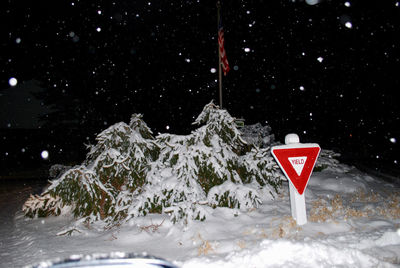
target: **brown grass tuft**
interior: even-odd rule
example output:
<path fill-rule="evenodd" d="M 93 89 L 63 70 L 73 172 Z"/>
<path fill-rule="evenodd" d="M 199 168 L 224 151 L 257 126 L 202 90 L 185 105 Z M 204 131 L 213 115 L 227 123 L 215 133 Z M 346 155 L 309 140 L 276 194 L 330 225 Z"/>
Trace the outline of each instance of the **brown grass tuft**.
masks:
<path fill-rule="evenodd" d="M 198 234 L 198 237 L 202 242 L 198 249 L 198 254 L 199 256 L 203 255 L 207 255 L 214 252 L 214 249 L 211 244 L 208 240 L 204 240 L 201 236 L 202 235 Z"/>
<path fill-rule="evenodd" d="M 398 192 L 392 193 L 386 198 L 374 192 L 367 193 L 360 189 L 351 196 L 349 204 L 344 204 L 342 197 L 337 194 L 331 201 L 325 200 L 320 198 L 312 203 L 312 207 L 309 214 L 309 220 L 313 222 L 325 222 L 329 220 L 333 221 L 342 218 L 345 220 L 352 218 L 364 218 L 376 215 L 383 216 L 387 218 L 396 219 L 400 219 L 400 195 Z M 377 208 L 373 210 L 369 207 L 359 208 L 355 208 L 351 206 L 354 203 L 376 203 L 373 205 Z"/>

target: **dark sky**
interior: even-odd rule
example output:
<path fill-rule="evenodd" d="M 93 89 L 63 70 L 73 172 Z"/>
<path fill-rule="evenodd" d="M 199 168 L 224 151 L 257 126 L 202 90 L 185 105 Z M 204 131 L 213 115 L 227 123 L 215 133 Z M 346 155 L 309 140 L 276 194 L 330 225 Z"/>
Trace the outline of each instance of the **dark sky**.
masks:
<path fill-rule="evenodd" d="M 1 15 L 4 26 L 1 31 L 1 76 L 0 99 L 11 95 L 27 98 L 24 94 L 8 92 L 21 90 L 21 85 L 35 84 L 44 89 L 42 94 L 34 94 L 41 106 L 51 107 L 53 112 L 42 117 L 41 129 L 48 133 L 44 147 L 59 152 L 59 159 L 68 158 L 63 153 L 73 149 L 84 156 L 84 147 L 72 147 L 92 139 L 99 131 L 116 122 L 129 120 L 131 113 L 141 113 L 153 132 L 187 134 L 193 129 L 192 123 L 203 107 L 213 99 L 218 103 L 218 73 L 212 70 L 218 68 L 217 39 L 217 14 L 216 1 L 195 0 L 191 1 L 93 1 L 89 0 L 49 1 L 8 1 L 1 2 Z M 398 0 L 370 1 L 321 1 L 316 4 L 299 0 L 261 1 L 232 1 L 222 1 L 222 13 L 225 32 L 225 47 L 231 71 L 223 78 L 224 106 L 233 116 L 245 118 L 246 124 L 261 123 L 270 125 L 278 140 L 282 141 L 288 132 L 298 133 L 302 142 L 319 142 L 322 148 L 333 148 L 356 159 L 382 161 L 394 167 L 399 166 L 400 118 L 399 99 L 396 94 L 400 87 L 400 42 L 400 4 Z M 32 141 L 7 138 L 14 124 L 7 124 L 8 114 L 1 112 L 3 143 L 7 148 L 1 148 L 2 159 L 9 163 L 23 151 L 33 159 L 39 154 L 29 150 Z M 13 77 L 19 81 L 16 87 L 10 87 L 8 80 Z M 12 104 L 2 109 L 16 110 Z"/>

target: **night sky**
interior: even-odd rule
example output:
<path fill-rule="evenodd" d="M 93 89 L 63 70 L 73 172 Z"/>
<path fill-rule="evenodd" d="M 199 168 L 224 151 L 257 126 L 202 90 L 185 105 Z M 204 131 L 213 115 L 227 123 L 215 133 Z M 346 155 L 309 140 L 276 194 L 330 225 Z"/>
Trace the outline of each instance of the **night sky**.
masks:
<path fill-rule="evenodd" d="M 218 71 L 217 14 L 216 1 L 197 0 L 187 1 L 136 1 L 132 0 L 110 1 L 73 0 L 65 1 L 30 1 L 6 0 L 1 3 L 2 28 L 1 32 L 0 131 L 0 161 L 11 170 L 58 162 L 71 162 L 85 158 L 85 143 L 94 142 L 95 134 L 118 121 L 128 122 L 132 113 L 143 113 L 145 121 L 155 134 L 160 133 L 188 134 L 195 128 L 191 124 L 206 104 L 213 100 L 218 103 Z M 224 0 L 221 12 L 225 34 L 225 48 L 231 70 L 223 79 L 223 106 L 232 116 L 245 119 L 246 124 L 262 123 L 270 125 L 277 140 L 283 142 L 285 134 L 296 132 L 302 142 L 317 142 L 324 148 L 341 152 L 348 161 L 382 164 L 389 168 L 400 168 L 400 113 L 398 92 L 400 88 L 400 0 L 366 1 L 342 1 L 260 0 L 248 1 Z M 41 150 L 49 150 L 50 158 L 46 160 L 40 158 Z M 18 79 L 15 86 L 10 85 L 10 78 Z"/>

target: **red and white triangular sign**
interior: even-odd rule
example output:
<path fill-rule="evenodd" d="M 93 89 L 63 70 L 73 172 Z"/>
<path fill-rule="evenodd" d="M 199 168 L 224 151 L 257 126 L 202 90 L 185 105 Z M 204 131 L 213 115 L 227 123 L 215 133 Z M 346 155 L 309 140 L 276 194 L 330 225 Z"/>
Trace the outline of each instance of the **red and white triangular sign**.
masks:
<path fill-rule="evenodd" d="M 271 152 L 274 157 L 278 163 L 285 175 L 297 190 L 301 196 L 304 192 L 305 188 L 306 188 L 310 177 L 320 152 L 320 148 L 318 144 L 309 144 L 295 143 L 297 144 L 292 144 L 272 147 Z"/>

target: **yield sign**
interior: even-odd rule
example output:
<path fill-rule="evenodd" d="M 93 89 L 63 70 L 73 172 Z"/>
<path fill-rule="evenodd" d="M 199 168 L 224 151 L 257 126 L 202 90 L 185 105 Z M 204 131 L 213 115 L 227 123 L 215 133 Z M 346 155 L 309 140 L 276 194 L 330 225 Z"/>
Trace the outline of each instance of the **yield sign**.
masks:
<path fill-rule="evenodd" d="M 318 144 L 309 144 L 295 143 L 297 144 L 292 144 L 272 147 L 271 152 L 274 157 L 278 163 L 285 175 L 297 190 L 300 195 L 302 195 L 307 185 L 317 159 L 320 152 L 320 148 Z"/>

